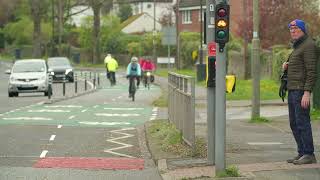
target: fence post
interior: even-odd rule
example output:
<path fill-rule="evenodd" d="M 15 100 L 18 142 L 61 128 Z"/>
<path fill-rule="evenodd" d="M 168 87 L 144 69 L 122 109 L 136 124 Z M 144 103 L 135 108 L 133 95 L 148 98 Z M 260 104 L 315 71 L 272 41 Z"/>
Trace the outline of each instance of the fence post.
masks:
<path fill-rule="evenodd" d="M 65 82 L 66 84 L 66 79 L 67 78 L 63 77 L 63 85 L 62 83 L 63 87 L 63 96 L 65 96 L 65 91 L 66 86 Z"/>
<path fill-rule="evenodd" d="M 50 73 L 49 78 L 48 82 L 49 80 L 48 85 L 48 99 L 51 99 L 52 93 L 52 84 L 53 78 L 51 74 Z"/>
<path fill-rule="evenodd" d="M 75 81 L 75 94 L 77 94 L 78 88 L 78 81 L 77 83 L 78 79 L 77 74 L 75 74 L 74 81 L 75 79 L 74 83 Z"/>
<path fill-rule="evenodd" d="M 87 91 L 87 73 L 85 73 L 85 81 L 84 79 L 85 87 L 85 91 Z"/>

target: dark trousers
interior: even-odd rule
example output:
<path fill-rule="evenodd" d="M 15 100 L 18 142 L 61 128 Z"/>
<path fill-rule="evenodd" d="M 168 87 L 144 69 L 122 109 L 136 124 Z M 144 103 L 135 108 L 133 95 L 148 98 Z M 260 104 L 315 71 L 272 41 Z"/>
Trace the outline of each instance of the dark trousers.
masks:
<path fill-rule="evenodd" d="M 137 85 L 135 86 L 139 86 L 140 82 L 140 77 L 138 76 L 130 76 L 129 83 L 129 94 L 131 94 L 132 84 L 133 86 L 133 82 L 136 78 L 137 82 Z"/>
<path fill-rule="evenodd" d="M 109 77 L 110 81 L 114 81 L 110 83 L 114 84 L 116 83 L 116 79 L 115 72 L 109 72 Z"/>
<path fill-rule="evenodd" d="M 303 155 L 307 154 L 311 155 L 314 153 L 314 149 L 312 131 L 310 120 L 310 106 L 306 109 L 302 108 L 301 105 L 302 95 L 303 97 L 304 91 L 302 90 L 289 90 L 288 95 L 288 104 L 289 114 L 290 126 L 295 140 L 297 144 L 297 148 L 299 155 Z"/>

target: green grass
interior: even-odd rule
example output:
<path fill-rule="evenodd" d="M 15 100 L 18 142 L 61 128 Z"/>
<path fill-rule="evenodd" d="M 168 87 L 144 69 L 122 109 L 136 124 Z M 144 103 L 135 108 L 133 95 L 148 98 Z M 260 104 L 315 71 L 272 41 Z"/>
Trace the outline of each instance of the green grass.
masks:
<path fill-rule="evenodd" d="M 223 172 L 220 172 L 215 176 L 219 178 L 226 177 L 240 177 L 240 175 L 238 167 L 237 167 L 233 165 L 232 166 L 228 166 Z"/>
<path fill-rule="evenodd" d="M 158 107 L 168 107 L 168 93 L 166 91 L 162 91 L 162 93 L 160 97 L 154 101 L 153 101 L 152 105 Z"/>
<path fill-rule="evenodd" d="M 252 80 L 241 80 L 237 79 L 236 84 L 236 88 L 234 92 L 226 95 L 227 100 L 250 100 L 252 96 Z M 278 94 L 279 87 L 279 83 L 277 81 L 266 79 L 262 79 L 260 82 L 260 99 L 263 100 L 269 100 L 278 99 L 280 98 Z M 189 69 L 179 70 L 173 69 L 174 72 L 181 74 L 188 75 L 194 77 L 196 76 L 196 71 L 194 70 Z M 158 76 L 167 77 L 168 75 L 168 70 L 166 69 L 158 69 L 156 73 Z M 205 81 L 200 81 L 202 82 L 197 82 L 197 85 L 200 86 L 205 87 L 206 85 Z"/>
<path fill-rule="evenodd" d="M 254 117 L 250 119 L 249 123 L 269 123 L 272 121 L 264 117 Z"/>
<path fill-rule="evenodd" d="M 311 119 L 314 121 L 320 121 L 320 109 L 312 109 L 311 112 Z"/>
<path fill-rule="evenodd" d="M 206 142 L 206 140 L 202 138 L 196 138 L 195 147 L 194 149 L 189 146 L 185 144 L 182 138 L 182 133 L 178 130 L 176 128 L 174 124 L 168 122 L 168 120 L 156 120 L 151 122 L 151 124 L 147 131 L 148 132 L 149 132 L 151 137 L 152 137 L 153 142 L 158 142 L 159 146 L 161 146 L 161 150 L 165 152 L 174 154 L 180 157 L 192 157 L 205 158 L 207 153 Z"/>

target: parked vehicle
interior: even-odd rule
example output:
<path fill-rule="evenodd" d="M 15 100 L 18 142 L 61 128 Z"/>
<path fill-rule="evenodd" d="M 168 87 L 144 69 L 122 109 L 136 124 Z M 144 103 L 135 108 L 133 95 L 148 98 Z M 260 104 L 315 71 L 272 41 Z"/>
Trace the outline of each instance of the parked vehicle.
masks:
<path fill-rule="evenodd" d="M 17 60 L 14 64 L 12 68 L 12 70 L 7 70 L 6 73 L 10 75 L 8 85 L 8 96 L 11 97 L 18 96 L 20 92 L 21 93 L 25 93 L 44 92 L 44 96 L 48 96 L 48 80 L 49 74 L 47 66 L 46 61 L 42 59 L 27 59 L 23 60 Z"/>
<path fill-rule="evenodd" d="M 73 68 L 70 63 L 69 59 L 65 57 L 51 57 L 49 58 L 48 59 L 48 66 L 54 81 L 61 81 L 64 79 L 70 82 L 74 82 L 74 75 Z"/>

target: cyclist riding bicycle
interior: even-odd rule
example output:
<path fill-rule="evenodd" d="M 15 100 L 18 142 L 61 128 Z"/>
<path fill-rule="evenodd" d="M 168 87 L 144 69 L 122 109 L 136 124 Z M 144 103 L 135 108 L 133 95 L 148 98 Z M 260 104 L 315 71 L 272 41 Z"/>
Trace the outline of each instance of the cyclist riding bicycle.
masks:
<path fill-rule="evenodd" d="M 139 87 L 140 81 L 141 72 L 141 68 L 138 62 L 138 58 L 136 57 L 132 57 L 130 62 L 127 67 L 127 78 L 130 78 L 129 85 L 129 99 L 131 96 L 132 91 L 131 93 L 132 86 L 131 88 L 132 85 L 131 80 L 132 82 L 135 78 L 137 81 L 137 88 Z"/>
<path fill-rule="evenodd" d="M 147 81 L 148 76 L 147 78 L 147 72 L 151 72 L 150 73 L 155 70 L 155 66 L 150 59 L 146 59 L 141 67 L 142 71 L 143 81 L 145 85 Z M 154 77 L 152 74 L 150 77 L 150 81 L 152 82 L 154 81 Z"/>

